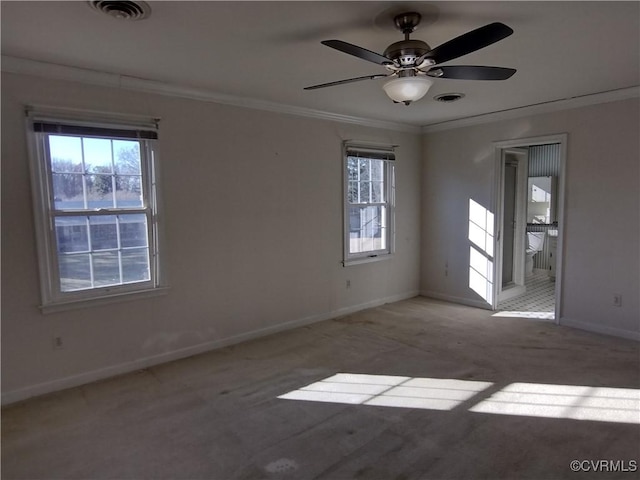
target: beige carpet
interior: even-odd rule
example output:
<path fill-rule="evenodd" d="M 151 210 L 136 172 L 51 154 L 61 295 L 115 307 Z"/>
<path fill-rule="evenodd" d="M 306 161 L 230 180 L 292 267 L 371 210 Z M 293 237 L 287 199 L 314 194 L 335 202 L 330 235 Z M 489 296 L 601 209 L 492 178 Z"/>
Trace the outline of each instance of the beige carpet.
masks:
<path fill-rule="evenodd" d="M 639 478 L 637 473 L 628 472 L 640 458 L 640 416 L 638 394 L 640 387 L 639 345 L 635 342 L 565 328 L 541 321 L 492 317 L 490 312 L 418 297 L 258 340 L 32 400 L 2 409 L 2 479 L 398 479 L 495 479 L 600 478 L 597 473 L 572 473 L 571 462 L 605 460 L 611 471 L 602 478 Z M 312 400 L 284 399 L 293 391 Z"/>

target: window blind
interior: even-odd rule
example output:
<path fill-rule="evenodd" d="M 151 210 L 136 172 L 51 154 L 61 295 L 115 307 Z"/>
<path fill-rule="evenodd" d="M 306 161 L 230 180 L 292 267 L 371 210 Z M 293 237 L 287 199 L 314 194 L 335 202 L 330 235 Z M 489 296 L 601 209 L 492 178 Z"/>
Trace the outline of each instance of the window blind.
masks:
<path fill-rule="evenodd" d="M 369 147 L 365 147 L 346 145 L 346 155 L 350 157 L 366 158 L 370 159 L 383 160 L 395 161 L 395 152 L 392 150 L 378 149 Z"/>
<path fill-rule="evenodd" d="M 49 133 L 53 134 L 85 136 L 102 137 L 130 139 L 141 139 L 158 140 L 158 134 L 156 130 L 150 130 L 135 128 L 100 127 L 72 124 L 36 121 L 33 125 L 34 131 L 40 133 Z"/>

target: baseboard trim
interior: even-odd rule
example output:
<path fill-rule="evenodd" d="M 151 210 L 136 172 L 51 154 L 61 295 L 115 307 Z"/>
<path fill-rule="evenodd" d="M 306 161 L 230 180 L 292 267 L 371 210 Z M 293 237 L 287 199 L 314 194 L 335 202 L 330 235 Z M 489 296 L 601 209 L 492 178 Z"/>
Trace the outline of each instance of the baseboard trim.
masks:
<path fill-rule="evenodd" d="M 573 319 L 561 318 L 558 323 L 561 326 L 579 329 L 595 333 L 607 335 L 638 341 L 640 341 L 640 332 L 638 332 L 611 327 Z"/>
<path fill-rule="evenodd" d="M 483 309 L 488 310 L 492 310 L 491 305 L 487 303 L 480 300 L 476 300 L 448 295 L 442 294 L 437 292 L 429 291 L 421 291 L 419 295 L 437 300 L 441 300 L 449 302 Z"/>
<path fill-rule="evenodd" d="M 185 358 L 288 330 L 347 315 L 386 304 L 408 299 L 419 295 L 419 291 L 411 291 L 405 293 L 377 299 L 364 303 L 310 316 L 217 340 L 203 343 L 173 351 L 142 358 L 129 362 L 103 368 L 30 386 L 16 390 L 2 393 L 0 403 L 4 406 L 38 396 L 79 386 L 176 360 Z"/>

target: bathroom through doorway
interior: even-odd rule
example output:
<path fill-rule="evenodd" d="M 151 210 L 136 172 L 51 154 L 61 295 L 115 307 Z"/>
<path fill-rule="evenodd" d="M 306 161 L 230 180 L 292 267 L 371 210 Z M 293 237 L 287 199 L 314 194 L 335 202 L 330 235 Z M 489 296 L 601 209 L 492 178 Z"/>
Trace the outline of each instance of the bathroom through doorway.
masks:
<path fill-rule="evenodd" d="M 564 196 L 564 175 L 566 151 L 566 134 L 495 143 L 496 155 L 496 192 L 495 199 L 496 223 L 494 276 L 495 284 L 492 307 L 501 316 L 516 316 L 559 321 L 561 310 L 562 232 Z"/>

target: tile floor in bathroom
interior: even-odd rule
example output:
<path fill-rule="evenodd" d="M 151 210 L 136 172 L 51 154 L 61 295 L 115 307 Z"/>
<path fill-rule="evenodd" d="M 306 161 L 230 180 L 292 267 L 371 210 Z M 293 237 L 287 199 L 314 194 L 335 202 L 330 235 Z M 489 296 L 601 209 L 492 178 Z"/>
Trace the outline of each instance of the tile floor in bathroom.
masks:
<path fill-rule="evenodd" d="M 498 306 L 498 311 L 531 312 L 540 312 L 551 313 L 550 319 L 554 318 L 553 314 L 555 310 L 555 283 L 548 275 L 546 271 L 534 270 L 535 272 L 525 277 L 526 293 L 502 302 Z"/>

